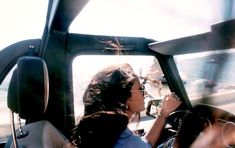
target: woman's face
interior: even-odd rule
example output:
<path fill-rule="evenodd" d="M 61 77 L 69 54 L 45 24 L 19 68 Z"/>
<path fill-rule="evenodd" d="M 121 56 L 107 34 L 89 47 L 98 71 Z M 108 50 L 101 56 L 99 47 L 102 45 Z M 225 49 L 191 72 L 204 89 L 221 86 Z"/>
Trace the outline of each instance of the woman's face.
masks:
<path fill-rule="evenodd" d="M 135 80 L 131 90 L 131 96 L 127 101 L 127 106 L 128 106 L 127 110 L 133 113 L 138 112 L 144 111 L 145 110 L 144 103 L 144 94 L 143 96 L 144 91 L 141 86 L 139 81 L 137 80 Z"/>

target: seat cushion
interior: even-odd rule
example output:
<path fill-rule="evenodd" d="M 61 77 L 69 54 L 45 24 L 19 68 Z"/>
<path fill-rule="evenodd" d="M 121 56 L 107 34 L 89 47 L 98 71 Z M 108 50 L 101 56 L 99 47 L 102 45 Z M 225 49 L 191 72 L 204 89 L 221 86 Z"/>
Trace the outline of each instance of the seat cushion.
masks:
<path fill-rule="evenodd" d="M 41 121 L 40 121 L 32 123 L 26 125 L 22 128 L 24 132 L 28 132 L 27 136 L 22 137 L 17 139 L 19 147 L 36 148 L 62 148 L 69 143 L 67 139 L 49 122 L 44 120 L 43 120 Z M 13 148 L 14 148 L 13 142 L 11 142 L 10 147 Z M 19 132 L 18 130 L 17 133 Z"/>

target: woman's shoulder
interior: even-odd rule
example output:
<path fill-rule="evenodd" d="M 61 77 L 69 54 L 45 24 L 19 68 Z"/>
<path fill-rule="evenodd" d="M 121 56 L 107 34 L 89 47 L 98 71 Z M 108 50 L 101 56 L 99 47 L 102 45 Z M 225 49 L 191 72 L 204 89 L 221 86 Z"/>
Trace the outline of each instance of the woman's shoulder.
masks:
<path fill-rule="evenodd" d="M 114 148 L 127 148 L 131 147 L 140 148 L 151 148 L 151 146 L 147 140 L 143 137 L 138 136 L 133 133 L 130 129 L 126 128 L 120 136 Z"/>

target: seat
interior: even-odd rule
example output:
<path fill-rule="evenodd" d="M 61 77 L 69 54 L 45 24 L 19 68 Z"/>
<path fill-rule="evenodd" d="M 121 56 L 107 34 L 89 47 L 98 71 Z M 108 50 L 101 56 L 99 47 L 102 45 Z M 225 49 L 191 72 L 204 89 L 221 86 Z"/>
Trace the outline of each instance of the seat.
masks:
<path fill-rule="evenodd" d="M 68 141 L 50 122 L 43 119 L 43 116 L 46 110 L 48 101 L 49 91 L 49 83 L 48 76 L 47 67 L 44 61 L 37 57 L 31 57 L 28 56 L 20 58 L 17 62 L 17 67 L 14 71 L 11 79 L 8 91 L 7 102 L 9 108 L 11 112 L 11 118 L 12 134 L 4 148 L 14 147 L 17 148 L 21 147 L 34 148 L 51 148 L 62 147 L 68 143 Z M 25 119 L 26 123 L 23 127 L 19 123 L 19 129 L 15 130 L 14 116 L 16 113 L 20 119 Z"/>

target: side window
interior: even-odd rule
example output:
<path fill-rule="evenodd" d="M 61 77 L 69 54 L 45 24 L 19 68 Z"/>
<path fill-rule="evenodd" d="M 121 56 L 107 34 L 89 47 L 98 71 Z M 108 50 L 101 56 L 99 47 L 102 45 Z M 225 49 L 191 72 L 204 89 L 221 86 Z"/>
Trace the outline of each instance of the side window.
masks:
<path fill-rule="evenodd" d="M 8 136 L 11 134 L 10 121 L 10 117 L 9 110 L 7 106 L 7 96 L 8 88 L 12 74 L 12 73 L 15 68 L 15 66 L 8 74 L 0 86 L 0 142 L 4 142 L 6 141 Z"/>
<path fill-rule="evenodd" d="M 161 99 L 161 95 L 163 95 L 170 92 L 169 88 L 164 79 L 163 74 L 158 62 L 155 57 L 151 56 L 105 56 L 79 56 L 74 59 L 73 64 L 73 85 L 75 108 L 75 113 L 76 119 L 83 115 L 83 109 L 84 111 L 83 102 L 83 94 L 91 79 L 98 71 L 105 67 L 113 64 L 124 63 L 129 63 L 133 68 L 136 74 L 142 79 L 139 80 L 143 82 L 144 78 L 148 78 L 148 82 L 147 80 L 145 86 L 147 93 L 145 96 L 146 108 L 149 100 Z M 145 116 L 145 113 L 141 113 L 141 116 Z"/>

